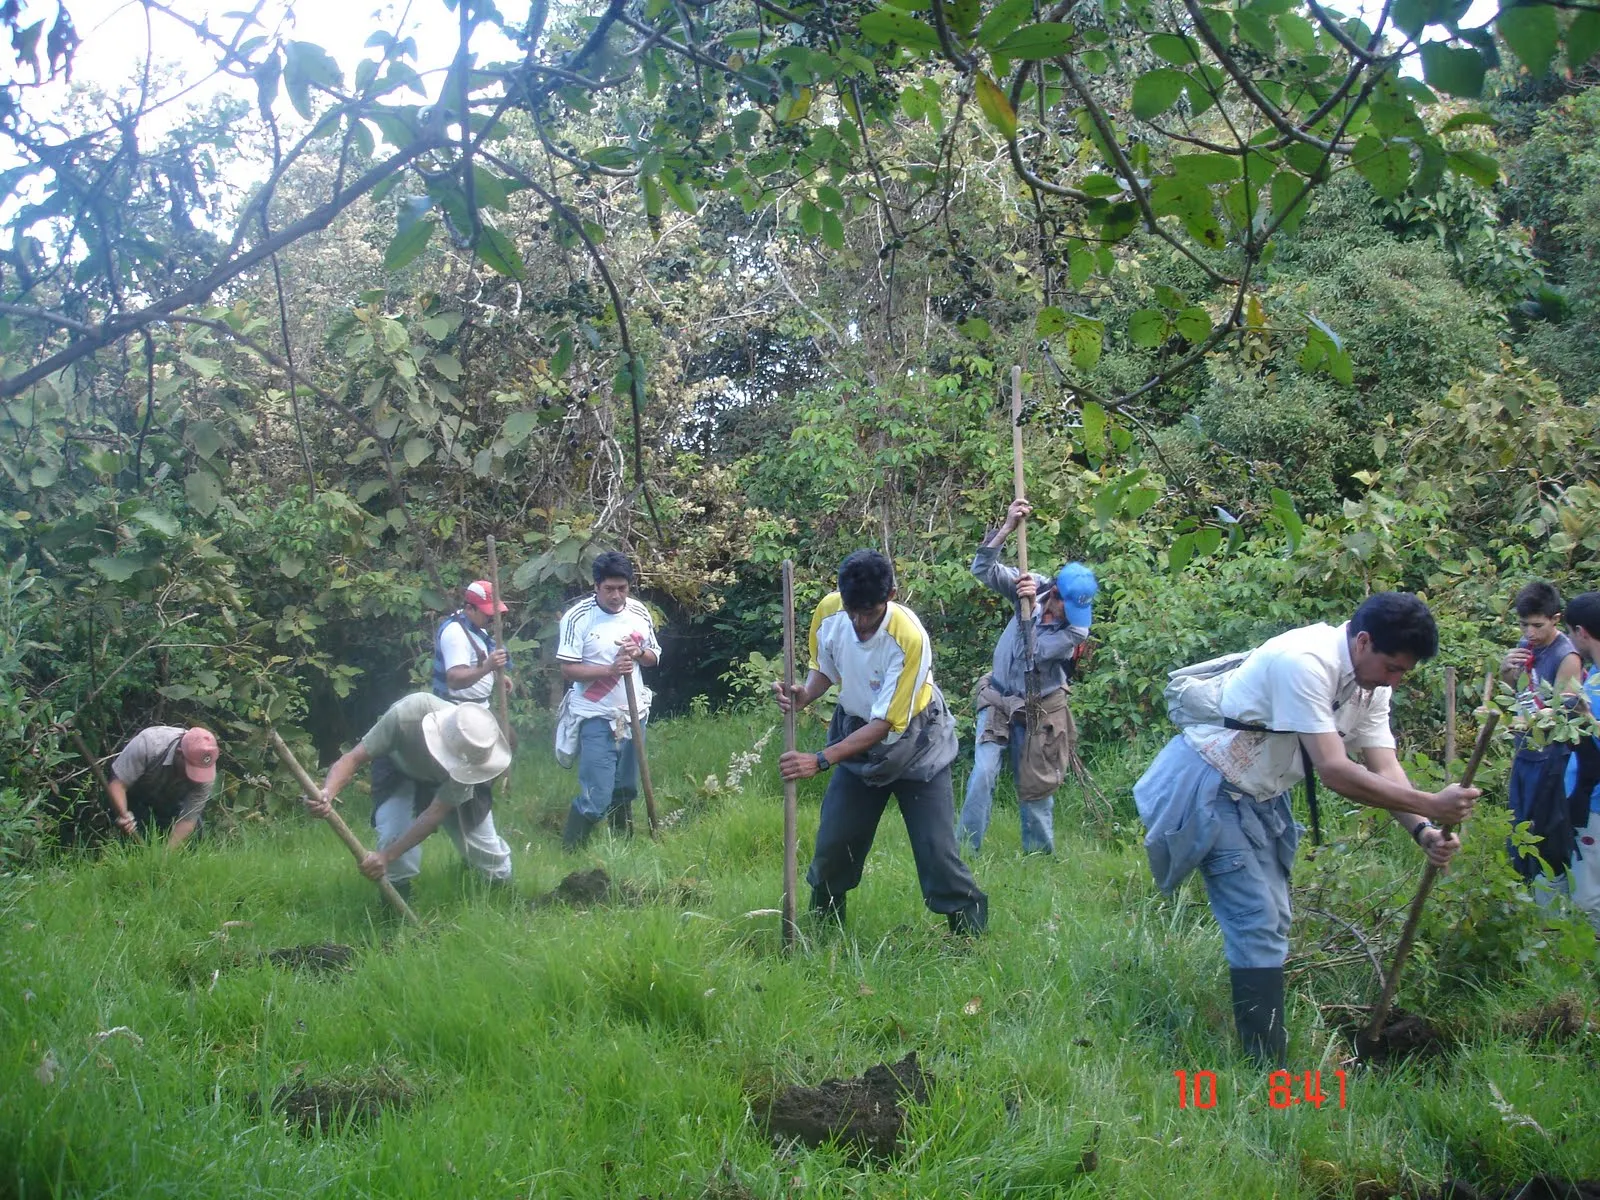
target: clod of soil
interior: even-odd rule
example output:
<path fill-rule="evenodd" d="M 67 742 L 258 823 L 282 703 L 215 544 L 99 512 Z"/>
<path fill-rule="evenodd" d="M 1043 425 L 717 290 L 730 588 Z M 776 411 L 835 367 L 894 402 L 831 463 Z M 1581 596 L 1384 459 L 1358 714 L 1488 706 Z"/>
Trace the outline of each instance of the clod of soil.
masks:
<path fill-rule="evenodd" d="M 337 973 L 351 970 L 356 951 L 352 946 L 333 943 L 322 943 L 278 948 L 267 951 L 263 956 L 271 964 L 292 970 L 303 969 L 318 973 Z"/>
<path fill-rule="evenodd" d="M 1518 1014 L 1513 1020 L 1513 1028 L 1535 1043 L 1546 1042 L 1564 1043 L 1583 1036 L 1589 1029 L 1588 1013 L 1582 1001 L 1572 995 L 1564 995 L 1525 1014 Z"/>
<path fill-rule="evenodd" d="M 534 908 L 554 904 L 587 905 L 604 904 L 611 894 L 612 886 L 610 876 L 603 867 L 596 867 L 588 871 L 578 871 L 570 873 L 550 892 L 531 901 Z"/>
<path fill-rule="evenodd" d="M 419 1096 L 413 1086 L 392 1072 L 381 1068 L 368 1074 L 309 1083 L 285 1084 L 274 1093 L 270 1109 L 286 1119 L 303 1134 L 363 1128 L 375 1121 L 385 1108 L 401 1112 L 415 1104 Z M 252 1113 L 260 1114 L 260 1094 L 252 1091 L 245 1100 Z"/>
<path fill-rule="evenodd" d="M 1393 1007 L 1377 1039 L 1368 1039 L 1367 1032 L 1371 1019 L 1371 1010 L 1354 1006 L 1340 1008 L 1333 1022 L 1354 1047 L 1359 1058 L 1368 1063 L 1377 1064 L 1396 1061 L 1413 1056 L 1442 1054 L 1447 1047 L 1446 1039 L 1422 1016 Z"/>
<path fill-rule="evenodd" d="M 816 1087 L 791 1086 L 781 1090 L 755 1114 L 758 1121 L 774 1139 L 794 1139 L 813 1149 L 834 1142 L 859 1155 L 890 1158 L 898 1151 L 905 1114 L 903 1100 L 925 1105 L 932 1079 L 921 1071 L 914 1050 L 894 1065 L 879 1064 L 869 1068 L 858 1079 L 827 1079 Z"/>

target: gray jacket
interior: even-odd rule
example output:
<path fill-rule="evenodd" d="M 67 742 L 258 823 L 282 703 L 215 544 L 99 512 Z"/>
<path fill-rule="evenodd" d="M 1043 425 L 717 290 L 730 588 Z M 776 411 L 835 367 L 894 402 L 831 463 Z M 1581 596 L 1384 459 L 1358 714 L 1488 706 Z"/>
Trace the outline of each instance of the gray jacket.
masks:
<path fill-rule="evenodd" d="M 1044 622 L 1042 606 L 1035 603 L 1033 615 L 1036 650 L 1035 658 L 1040 695 L 1047 695 L 1069 685 L 1074 652 L 1088 637 L 1088 627 Z M 1003 631 L 993 653 L 991 675 L 993 686 L 1005 695 L 1018 696 L 1025 692 L 1026 647 L 1017 616 L 1015 611 Z M 972 574 L 988 588 L 1016 605 L 1019 570 L 1000 562 L 1001 545 L 979 546 L 971 567 Z M 1030 572 L 1041 589 L 1051 581 L 1045 576 Z"/>

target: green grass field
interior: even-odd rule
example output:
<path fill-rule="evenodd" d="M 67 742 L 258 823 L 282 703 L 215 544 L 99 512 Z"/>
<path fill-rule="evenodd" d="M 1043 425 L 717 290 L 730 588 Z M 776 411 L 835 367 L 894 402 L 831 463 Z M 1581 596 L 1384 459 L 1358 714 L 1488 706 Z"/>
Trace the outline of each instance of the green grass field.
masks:
<path fill-rule="evenodd" d="M 1579 991 L 1538 964 L 1497 990 L 1438 989 L 1427 1014 L 1464 1039 L 1449 1055 L 1378 1070 L 1354 1066 L 1317 1006 L 1366 987 L 1358 966 L 1299 973 L 1293 980 L 1291 1066 L 1321 1072 L 1328 1103 L 1272 1108 L 1265 1078 L 1236 1062 L 1221 944 L 1197 888 L 1163 901 L 1151 884 L 1134 828 L 1091 827 L 1077 789 L 1063 789 L 1054 859 L 1020 857 L 1014 806 L 1002 805 L 975 873 L 991 897 L 991 934 L 973 943 L 953 939 L 921 904 L 902 825 L 888 812 L 844 933 L 813 929 L 792 959 L 779 953 L 780 898 L 782 817 L 775 732 L 740 788 L 726 788 L 727 765 L 771 725 L 764 715 L 662 721 L 653 732 L 652 767 L 665 808 L 686 810 L 659 845 L 599 837 L 583 855 L 561 855 L 556 828 L 576 780 L 554 766 L 542 737 L 528 745 L 498 820 L 517 857 L 515 895 L 486 891 L 464 876 L 446 839 L 429 841 L 413 900 L 425 927 L 400 929 L 332 834 L 297 812 L 215 833 L 191 854 L 119 849 L 0 880 L 0 1196 L 535 1196 L 539 1197 L 864 1196 L 1366 1197 L 1423 1194 L 1448 1176 L 1497 1187 L 1545 1171 L 1575 1179 L 1600 1178 L 1600 1038 L 1590 1029 L 1542 1039 L 1529 1033 L 1539 1010 L 1562 996 L 1592 1008 L 1593 970 Z M 929 1105 L 913 1107 L 900 1158 L 859 1164 L 838 1148 L 775 1147 L 751 1121 L 749 1106 L 781 1085 L 851 1075 L 914 1050 L 936 1082 Z M 285 1086 L 365 1082 L 407 1101 L 324 1132 L 306 1132 L 259 1103 Z M 527 904 L 573 869 L 597 864 L 626 889 L 628 902 L 585 910 Z M 321 975 L 260 960 L 268 949 L 328 941 L 356 947 L 352 970 Z M 1130 782 L 1147 748 L 1122 747 L 1089 759 L 1101 787 L 1128 821 Z M 1419 864 L 1398 833 L 1351 850 L 1351 868 L 1402 879 Z M 1174 1070 L 1216 1072 L 1214 1108 L 1180 1107 Z M 801 788 L 801 871 L 814 830 L 821 780 Z M 370 840 L 364 795 L 345 802 L 350 825 Z M 1347 1108 L 1338 1108 L 1334 1070 L 1347 1070 Z"/>

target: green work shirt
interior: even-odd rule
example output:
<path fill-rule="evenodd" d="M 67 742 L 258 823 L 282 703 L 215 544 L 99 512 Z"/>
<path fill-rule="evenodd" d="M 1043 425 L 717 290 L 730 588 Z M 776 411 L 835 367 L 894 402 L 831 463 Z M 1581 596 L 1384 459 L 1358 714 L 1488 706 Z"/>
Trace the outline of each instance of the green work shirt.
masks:
<path fill-rule="evenodd" d="M 401 773 L 414 780 L 438 785 L 433 799 L 455 806 L 466 802 L 472 795 L 472 786 L 456 782 L 428 751 L 422 728 L 423 719 L 430 713 L 447 713 L 456 707 L 452 702 L 425 692 L 408 694 L 393 704 L 362 739 L 362 745 L 371 758 L 387 757 Z"/>

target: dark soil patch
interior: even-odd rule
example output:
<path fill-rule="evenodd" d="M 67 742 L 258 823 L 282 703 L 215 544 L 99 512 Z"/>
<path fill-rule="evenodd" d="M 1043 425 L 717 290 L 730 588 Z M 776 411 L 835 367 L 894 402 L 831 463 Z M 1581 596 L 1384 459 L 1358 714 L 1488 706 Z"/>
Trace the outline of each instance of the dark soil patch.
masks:
<path fill-rule="evenodd" d="M 1412 1057 L 1442 1055 L 1449 1047 L 1444 1036 L 1422 1016 L 1399 1008 L 1392 1008 L 1377 1040 L 1368 1039 L 1367 1032 L 1371 1019 L 1371 1009 L 1360 1006 L 1339 1006 L 1333 1009 L 1333 1023 L 1351 1044 L 1362 1061 L 1376 1065 Z"/>
<path fill-rule="evenodd" d="M 914 1050 L 893 1066 L 881 1063 L 869 1068 L 857 1079 L 827 1079 L 816 1087 L 789 1086 L 781 1090 L 763 1105 L 752 1106 L 758 1123 L 775 1139 L 793 1139 L 813 1148 L 835 1142 L 856 1154 L 888 1159 L 898 1153 L 905 1114 L 902 1101 L 926 1104 L 932 1079 L 921 1071 Z"/>
<path fill-rule="evenodd" d="M 393 1072 L 381 1068 L 367 1074 L 305 1083 L 287 1084 L 277 1089 L 272 1098 L 271 1111 L 285 1118 L 303 1134 L 365 1128 L 376 1120 L 385 1108 L 403 1112 L 417 1102 L 418 1094 L 413 1086 Z M 246 1101 L 252 1113 L 261 1114 L 260 1093 L 251 1092 Z"/>
<path fill-rule="evenodd" d="M 267 951 L 262 957 L 274 965 L 293 970 L 306 970 L 316 973 L 341 973 L 352 969 L 356 951 L 352 946 L 333 943 L 323 943 L 278 948 Z"/>
<path fill-rule="evenodd" d="M 563 904 L 583 906 L 605 904 L 612 895 L 612 883 L 609 875 L 603 867 L 596 867 L 588 871 L 576 871 L 567 875 L 551 892 L 533 899 L 530 903 L 534 908 L 557 904 Z"/>
<path fill-rule="evenodd" d="M 1523 1034 L 1533 1043 L 1549 1042 L 1564 1043 L 1584 1036 L 1590 1029 L 1586 1005 L 1574 995 L 1563 995 L 1550 1002 L 1526 1013 L 1518 1014 L 1511 1019 L 1511 1026 L 1514 1031 Z"/>
<path fill-rule="evenodd" d="M 1448 1181 L 1438 1189 L 1425 1189 L 1417 1193 L 1417 1200 L 1600 1200 L 1600 1180 L 1571 1181 L 1548 1175 L 1540 1174 L 1522 1183 L 1503 1186 L 1477 1188 L 1460 1181 Z"/>

